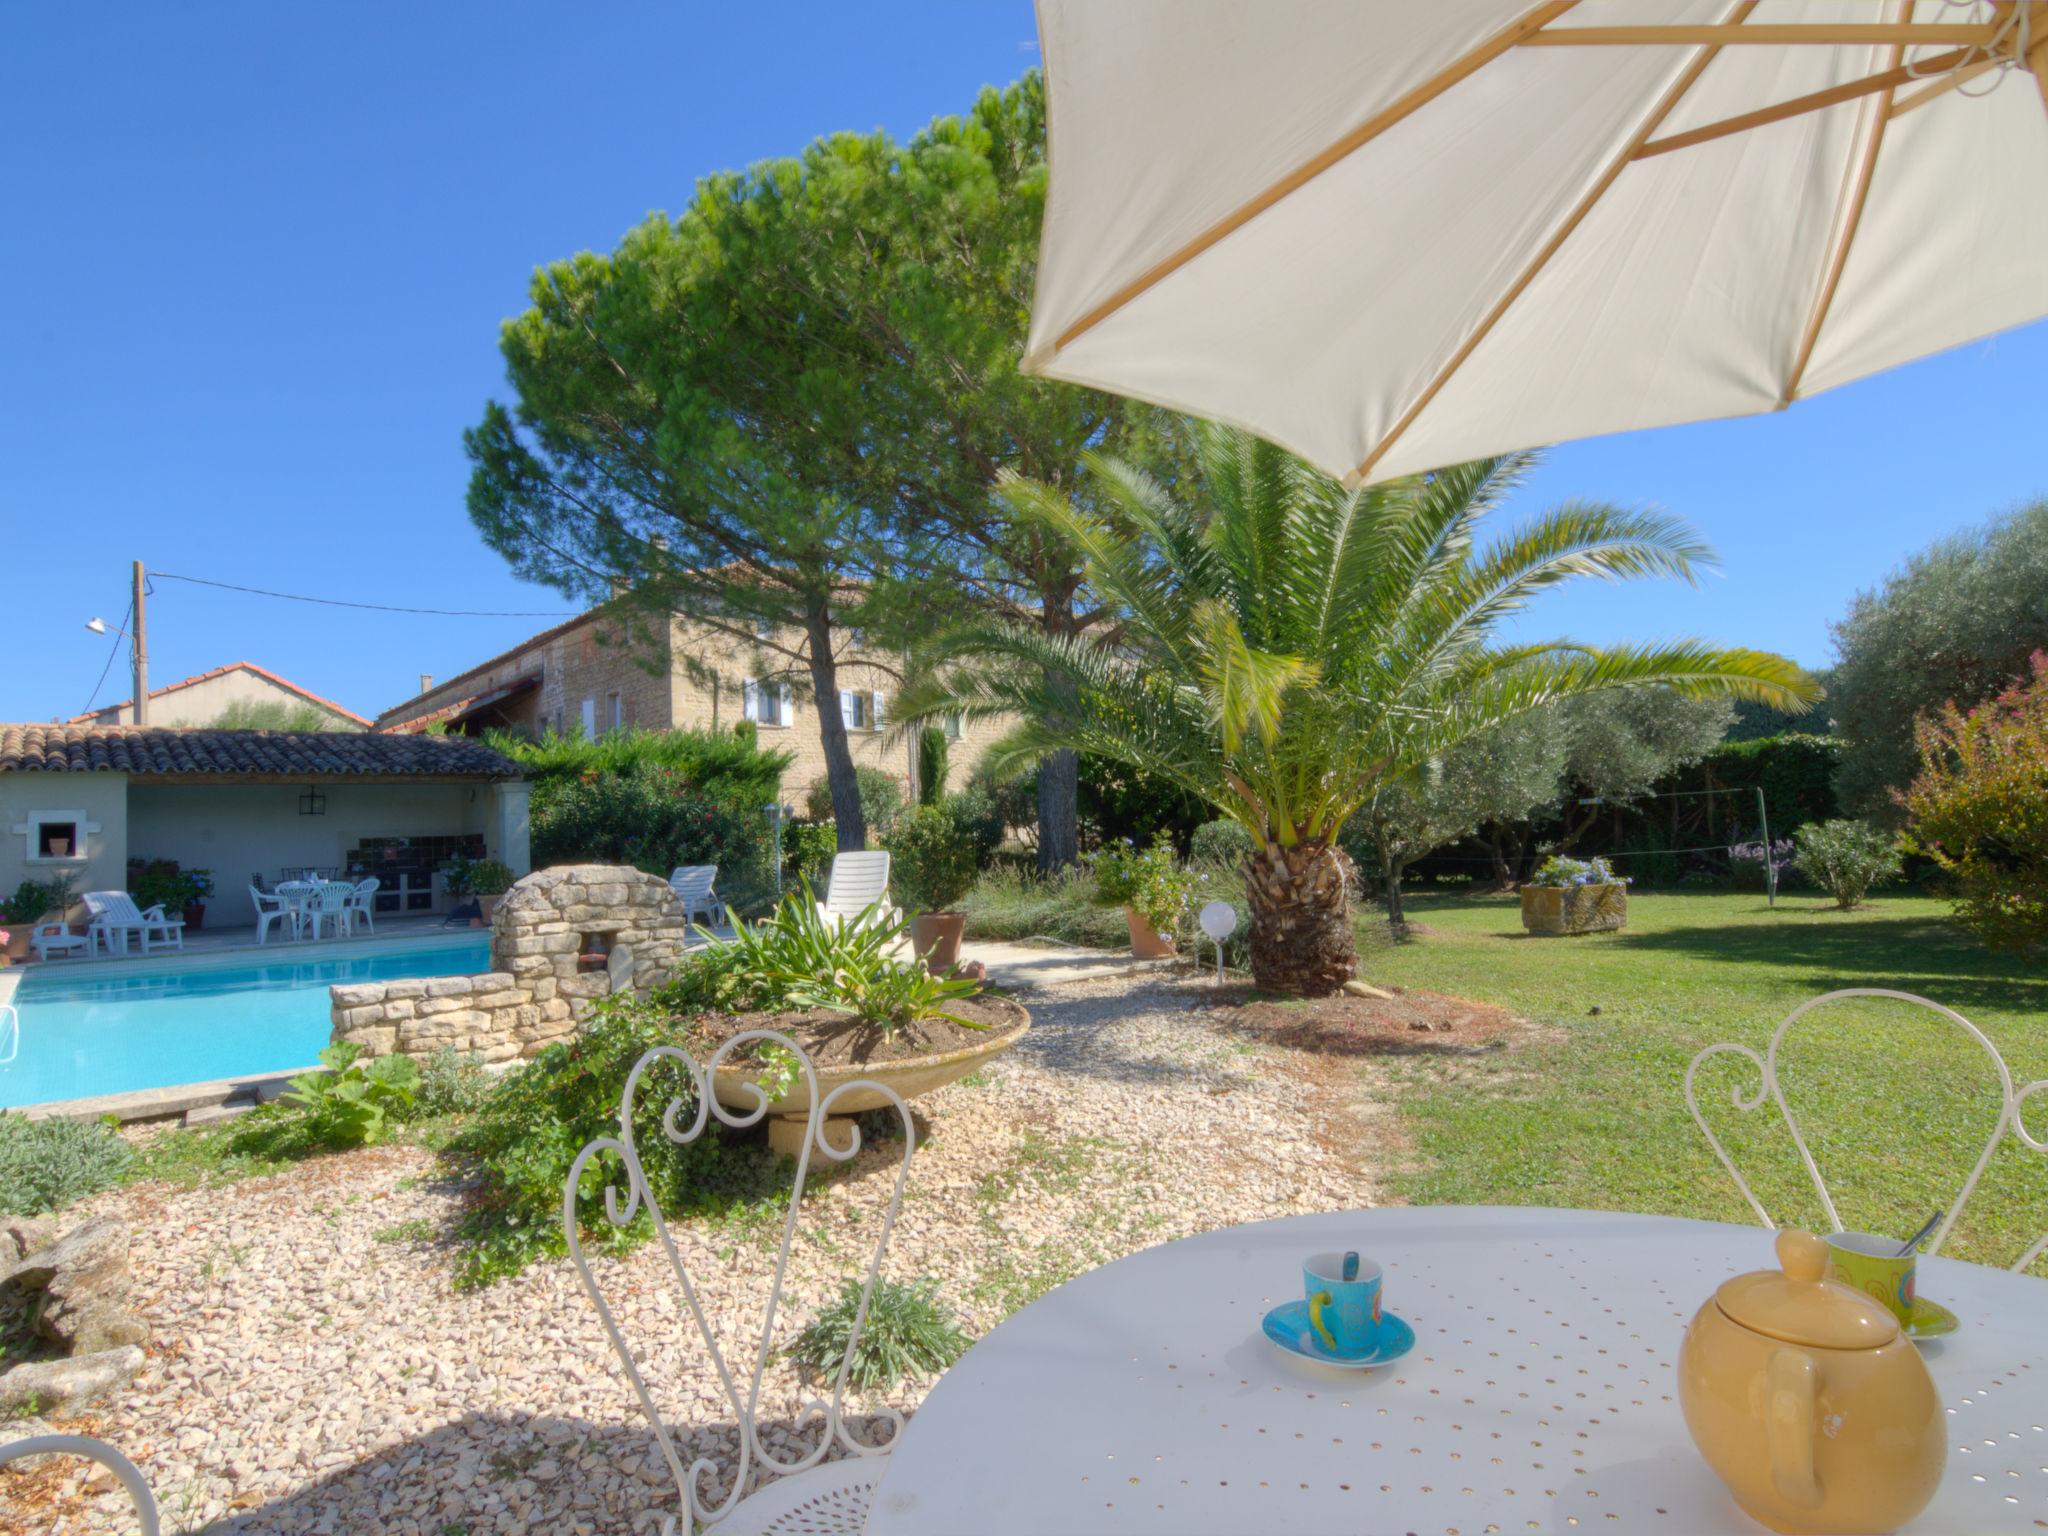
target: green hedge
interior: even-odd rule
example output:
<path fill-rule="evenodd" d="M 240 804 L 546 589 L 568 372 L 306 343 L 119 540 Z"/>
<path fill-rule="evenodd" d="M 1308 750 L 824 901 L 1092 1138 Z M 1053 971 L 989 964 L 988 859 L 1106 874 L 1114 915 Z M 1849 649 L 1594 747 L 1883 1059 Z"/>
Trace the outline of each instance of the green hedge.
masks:
<path fill-rule="evenodd" d="M 1704 782 L 1725 789 L 1762 788 L 1774 831 L 1785 833 L 1802 824 L 1832 820 L 1839 815 L 1833 786 L 1842 744 L 1835 738 L 1793 733 L 1736 742 L 1724 742 L 1699 764 L 1676 777 L 1686 782 L 1658 788 L 1695 787 Z M 1734 813 L 1745 818 L 1749 807 L 1737 806 Z"/>

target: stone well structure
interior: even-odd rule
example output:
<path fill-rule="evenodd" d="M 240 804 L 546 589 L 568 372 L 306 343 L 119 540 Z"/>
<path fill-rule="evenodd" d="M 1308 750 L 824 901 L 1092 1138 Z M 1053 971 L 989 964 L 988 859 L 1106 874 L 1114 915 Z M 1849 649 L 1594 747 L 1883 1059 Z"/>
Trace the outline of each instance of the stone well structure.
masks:
<path fill-rule="evenodd" d="M 624 990 L 643 995 L 667 981 L 683 951 L 690 926 L 665 879 L 635 869 L 608 865 L 571 865 L 539 871 L 520 879 L 502 899 L 492 921 L 489 971 L 479 975 L 405 979 L 331 987 L 332 1040 L 357 1043 L 367 1055 L 429 1055 L 445 1046 L 496 1063 L 530 1056 L 577 1030 L 593 1001 Z"/>

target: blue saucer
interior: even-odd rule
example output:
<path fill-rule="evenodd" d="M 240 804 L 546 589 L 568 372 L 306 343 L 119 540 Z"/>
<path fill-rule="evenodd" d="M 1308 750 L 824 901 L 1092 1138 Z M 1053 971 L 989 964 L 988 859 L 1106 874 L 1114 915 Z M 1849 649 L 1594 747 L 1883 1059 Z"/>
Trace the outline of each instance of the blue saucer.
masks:
<path fill-rule="evenodd" d="M 1263 1332 L 1274 1344 L 1298 1356 L 1338 1368 L 1365 1369 L 1386 1364 L 1405 1356 L 1416 1344 L 1412 1326 L 1392 1312 L 1383 1312 L 1375 1347 L 1366 1353 L 1353 1355 L 1335 1354 L 1326 1349 L 1311 1329 L 1306 1301 L 1298 1299 L 1278 1306 L 1263 1316 Z"/>

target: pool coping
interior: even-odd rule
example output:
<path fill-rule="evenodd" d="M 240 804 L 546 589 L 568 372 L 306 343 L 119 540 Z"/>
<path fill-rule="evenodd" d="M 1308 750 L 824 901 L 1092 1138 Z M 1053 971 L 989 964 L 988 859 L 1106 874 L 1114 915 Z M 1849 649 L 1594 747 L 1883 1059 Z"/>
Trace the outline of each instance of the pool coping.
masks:
<path fill-rule="evenodd" d="M 31 1119 L 66 1118 L 80 1120 L 112 1119 L 122 1123 L 183 1117 L 191 1111 L 241 1101 L 252 1104 L 267 1102 L 281 1095 L 294 1075 L 319 1068 L 313 1065 L 281 1072 L 271 1071 L 181 1085 L 137 1090 L 15 1107 L 7 1111 Z"/>

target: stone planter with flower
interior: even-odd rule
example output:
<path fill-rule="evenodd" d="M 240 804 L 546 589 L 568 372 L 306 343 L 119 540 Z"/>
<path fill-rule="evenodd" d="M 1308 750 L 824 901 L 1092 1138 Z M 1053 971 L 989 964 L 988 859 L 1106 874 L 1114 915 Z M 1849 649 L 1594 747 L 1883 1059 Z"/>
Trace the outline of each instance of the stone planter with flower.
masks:
<path fill-rule="evenodd" d="M 1604 857 L 1583 861 L 1552 854 L 1521 888 L 1523 926 L 1532 934 L 1556 936 L 1618 930 L 1626 925 L 1627 880 L 1614 874 Z"/>

